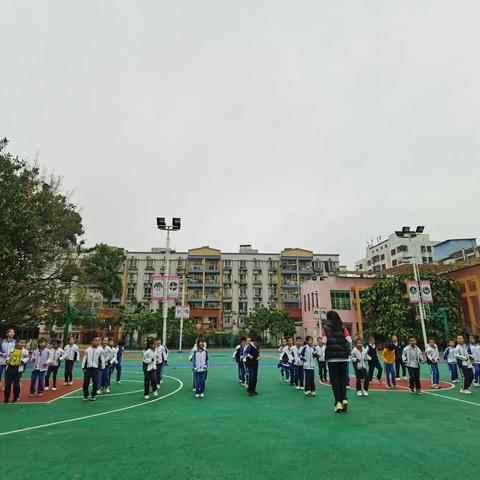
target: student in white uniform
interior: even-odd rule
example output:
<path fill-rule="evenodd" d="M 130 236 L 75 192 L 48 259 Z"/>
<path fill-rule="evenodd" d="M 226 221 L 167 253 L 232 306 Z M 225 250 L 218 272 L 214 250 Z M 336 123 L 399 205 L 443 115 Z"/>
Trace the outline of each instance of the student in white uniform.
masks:
<path fill-rule="evenodd" d="M 45 380 L 45 391 L 49 391 L 49 386 L 50 376 L 53 376 L 53 382 L 52 391 L 56 391 L 57 387 L 57 376 L 58 372 L 61 362 L 64 358 L 65 352 L 60 346 L 60 340 L 56 339 L 52 341 L 52 348 L 50 348 L 49 353 L 48 366 L 46 375 Z"/>
<path fill-rule="evenodd" d="M 86 401 L 88 400 L 95 401 L 99 387 L 98 386 L 99 374 L 104 356 L 102 347 L 100 347 L 100 337 L 97 336 L 92 339 L 91 346 L 86 349 L 82 362 L 82 369 L 84 373 L 83 388 L 83 400 Z M 89 386 L 91 380 L 93 386 L 91 394 L 89 397 Z"/>
<path fill-rule="evenodd" d="M 75 337 L 71 336 L 68 338 L 68 342 L 64 349 L 65 366 L 64 379 L 64 385 L 72 385 L 73 381 L 73 370 L 75 362 L 80 361 L 80 352 L 78 346 L 74 342 L 74 338 Z"/>
<path fill-rule="evenodd" d="M 150 398 L 149 393 L 151 388 L 153 396 L 158 396 L 157 385 L 157 377 L 156 373 L 157 367 L 157 363 L 156 340 L 152 338 L 148 342 L 147 348 L 144 350 L 142 359 L 143 363 L 144 381 L 144 399 L 147 400 Z"/>

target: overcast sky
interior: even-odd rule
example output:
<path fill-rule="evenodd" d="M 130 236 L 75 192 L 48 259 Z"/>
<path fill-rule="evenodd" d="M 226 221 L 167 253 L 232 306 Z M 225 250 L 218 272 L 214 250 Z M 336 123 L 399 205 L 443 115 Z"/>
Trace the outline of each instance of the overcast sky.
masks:
<path fill-rule="evenodd" d="M 262 251 L 276 251 L 289 246 L 341 254 L 341 262 L 350 266 L 363 256 L 367 238 L 387 235 L 402 225 L 424 225 L 433 239 L 480 235 L 479 206 L 480 154 L 480 4 L 479 0 L 315 1 L 181 1 L 3 1 L 0 18 L 0 136 L 10 138 L 10 152 L 33 159 L 38 149 L 40 165 L 63 176 L 65 188 L 74 191 L 73 199 L 81 208 L 88 243 L 105 242 L 137 251 L 164 245 L 164 235 L 156 230 L 155 216 L 180 216 L 184 225 L 171 244 L 179 250 L 205 245 L 236 252 L 239 244 L 250 243 Z"/>

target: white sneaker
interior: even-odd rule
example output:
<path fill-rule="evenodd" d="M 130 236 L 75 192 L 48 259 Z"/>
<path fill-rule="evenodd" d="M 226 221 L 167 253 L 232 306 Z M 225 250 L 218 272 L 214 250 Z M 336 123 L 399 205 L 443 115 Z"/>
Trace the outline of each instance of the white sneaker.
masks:
<path fill-rule="evenodd" d="M 160 380 L 160 384 L 163 384 L 163 380 L 164 379 Z"/>
<path fill-rule="evenodd" d="M 200 398 L 204 398 L 204 393 L 201 393 L 200 396 Z"/>
<path fill-rule="evenodd" d="M 369 395 L 367 391 L 363 391 L 363 396 L 368 396 Z"/>
<path fill-rule="evenodd" d="M 362 395 L 362 391 L 357 391 L 357 396 L 361 397 Z"/>
<path fill-rule="evenodd" d="M 300 387 L 301 390 L 304 390 L 304 387 Z"/>
<path fill-rule="evenodd" d="M 294 387 L 297 389 L 295 390 L 299 390 L 302 388 L 299 386 Z"/>
<path fill-rule="evenodd" d="M 472 392 L 468 389 L 466 389 L 462 392 L 465 394 L 471 394 Z"/>
<path fill-rule="evenodd" d="M 311 391 L 306 391 L 303 393 L 307 396 L 311 394 Z"/>
<path fill-rule="evenodd" d="M 195 394 L 196 399 L 197 398 L 200 398 L 200 394 L 196 393 L 198 394 Z"/>
<path fill-rule="evenodd" d="M 101 390 L 97 390 L 97 395 L 101 395 L 102 393 L 102 391 Z"/>
<path fill-rule="evenodd" d="M 121 384 L 121 381 L 117 381 L 116 384 Z"/>
<path fill-rule="evenodd" d="M 68 382 L 68 385 L 73 385 L 73 381 L 69 381 L 71 382 Z"/>
<path fill-rule="evenodd" d="M 407 380 L 407 377 L 405 376 L 401 378 L 404 380 Z"/>
<path fill-rule="evenodd" d="M 52 387 L 52 391 L 56 391 L 58 389 L 56 387 Z"/>
<path fill-rule="evenodd" d="M 148 395 L 144 395 L 144 399 L 146 400 L 150 399 L 150 396 Z"/>
<path fill-rule="evenodd" d="M 160 384 L 157 384 L 157 389 L 160 388 Z M 194 388 L 194 390 L 195 390 L 195 389 Z"/>
<path fill-rule="evenodd" d="M 192 391 L 195 392 L 196 392 L 196 388 L 193 388 Z"/>
<path fill-rule="evenodd" d="M 154 391 L 153 394 L 154 397 L 157 397 L 158 395 L 158 391 Z"/>
<path fill-rule="evenodd" d="M 106 388 L 105 390 L 105 394 L 106 392 L 107 394 L 110 393 L 110 389 L 108 388 Z"/>
<path fill-rule="evenodd" d="M 64 382 L 63 385 L 66 386 L 64 385 L 69 385 L 69 382 Z"/>
<path fill-rule="evenodd" d="M 44 391 L 48 391 L 49 389 L 49 387 L 44 387 Z"/>
<path fill-rule="evenodd" d="M 309 394 L 312 396 L 316 396 L 316 392 L 314 391 Z"/>

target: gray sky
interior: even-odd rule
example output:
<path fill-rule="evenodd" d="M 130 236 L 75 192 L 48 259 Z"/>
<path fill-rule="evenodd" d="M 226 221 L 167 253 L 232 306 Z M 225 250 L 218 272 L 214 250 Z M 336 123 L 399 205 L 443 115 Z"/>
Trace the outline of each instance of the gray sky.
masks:
<path fill-rule="evenodd" d="M 10 152 L 33 159 L 39 149 L 41 165 L 64 176 L 64 184 L 81 207 L 88 244 L 102 241 L 138 251 L 165 244 L 155 225 L 155 216 L 182 216 L 183 229 L 174 235 L 173 245 L 179 250 L 208 244 L 226 251 L 236 251 L 240 243 L 250 243 L 264 252 L 297 246 L 321 252 L 340 253 L 342 263 L 350 265 L 363 255 L 367 237 L 388 234 L 401 225 L 424 225 L 433 239 L 479 235 L 480 69 L 480 3 L 476 0 L 318 1 L 118 1 L 2 1 L 0 21 L 0 135 L 10 138 Z"/>

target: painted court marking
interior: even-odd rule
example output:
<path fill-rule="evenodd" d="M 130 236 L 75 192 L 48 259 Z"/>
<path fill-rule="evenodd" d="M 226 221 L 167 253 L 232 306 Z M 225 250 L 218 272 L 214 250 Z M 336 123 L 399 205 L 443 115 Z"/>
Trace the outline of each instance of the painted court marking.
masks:
<path fill-rule="evenodd" d="M 165 395 L 157 397 L 152 400 L 125 407 L 115 409 L 108 411 L 98 413 L 64 420 L 44 424 L 20 429 L 3 432 L 0 432 L 0 437 L 9 435 L 53 426 L 67 423 L 71 423 L 79 421 L 125 411 L 151 404 L 175 394 L 182 389 L 184 385 L 182 381 L 178 378 L 164 375 L 164 377 L 175 380 L 179 383 L 179 387 L 175 390 Z"/>
<path fill-rule="evenodd" d="M 101 397 L 107 398 L 116 396 L 120 396 L 143 392 L 143 387 L 142 389 L 125 392 L 105 394 L 101 394 Z M 82 391 L 82 388 L 81 388 L 66 394 L 51 401 L 59 400 L 57 399 L 61 398 L 65 400 L 66 400 L 74 398 L 74 399 L 83 398 L 83 395 L 71 395 L 71 393 L 75 393 L 78 391 Z M 142 385 L 145 381 L 138 380 L 124 380 L 123 382 L 141 383 Z"/>

